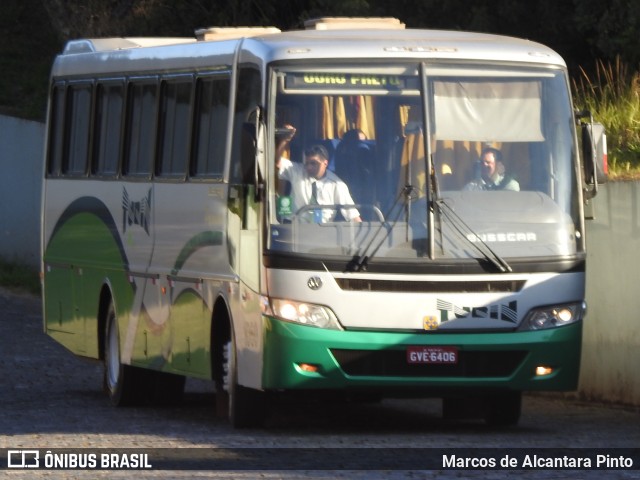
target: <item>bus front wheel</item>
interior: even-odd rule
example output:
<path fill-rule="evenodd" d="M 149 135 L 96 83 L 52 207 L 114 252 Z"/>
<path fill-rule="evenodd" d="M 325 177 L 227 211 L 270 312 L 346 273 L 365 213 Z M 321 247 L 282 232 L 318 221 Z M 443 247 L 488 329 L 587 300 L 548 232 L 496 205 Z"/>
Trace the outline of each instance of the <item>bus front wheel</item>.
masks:
<path fill-rule="evenodd" d="M 105 325 L 106 329 L 105 334 L 104 365 L 104 386 L 112 404 L 115 406 L 128 406 L 141 404 L 144 400 L 146 380 L 144 370 L 121 363 L 118 322 L 115 310 L 112 303 L 108 311 Z"/>
<path fill-rule="evenodd" d="M 223 387 L 227 396 L 229 421 L 233 427 L 238 428 L 257 427 L 262 425 L 265 417 L 264 394 L 260 391 L 239 385 L 237 381 L 237 353 L 234 340 L 230 339 L 224 346 L 223 351 Z"/>

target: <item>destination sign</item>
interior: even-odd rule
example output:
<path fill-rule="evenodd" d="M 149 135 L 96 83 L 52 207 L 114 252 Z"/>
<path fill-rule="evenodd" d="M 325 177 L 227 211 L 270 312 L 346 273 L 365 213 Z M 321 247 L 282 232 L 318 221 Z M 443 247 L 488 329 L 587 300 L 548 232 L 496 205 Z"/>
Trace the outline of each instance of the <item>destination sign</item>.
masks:
<path fill-rule="evenodd" d="M 285 88 L 289 90 L 315 90 L 320 89 L 325 90 L 329 89 L 342 90 L 346 89 L 361 90 L 376 90 L 397 91 L 409 89 L 414 90 L 419 89 L 419 77 L 413 76 L 373 74 L 339 73 L 324 72 L 326 73 L 288 73 L 285 79 Z"/>

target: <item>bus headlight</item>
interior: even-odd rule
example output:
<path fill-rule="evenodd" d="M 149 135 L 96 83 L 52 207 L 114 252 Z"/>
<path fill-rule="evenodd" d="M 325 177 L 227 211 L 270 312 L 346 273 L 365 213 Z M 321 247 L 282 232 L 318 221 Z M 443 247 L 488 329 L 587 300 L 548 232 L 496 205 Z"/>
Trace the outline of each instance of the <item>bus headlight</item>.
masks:
<path fill-rule="evenodd" d="M 577 322 L 583 319 L 586 312 L 586 302 L 575 303 L 537 308 L 531 310 L 521 326 L 520 330 L 539 330 L 563 326 Z"/>
<path fill-rule="evenodd" d="M 336 316 L 330 308 L 323 306 L 314 304 L 283 299 L 271 299 L 270 309 L 268 300 L 263 299 L 263 313 L 272 315 L 282 320 L 320 328 L 329 329 L 342 330 Z"/>

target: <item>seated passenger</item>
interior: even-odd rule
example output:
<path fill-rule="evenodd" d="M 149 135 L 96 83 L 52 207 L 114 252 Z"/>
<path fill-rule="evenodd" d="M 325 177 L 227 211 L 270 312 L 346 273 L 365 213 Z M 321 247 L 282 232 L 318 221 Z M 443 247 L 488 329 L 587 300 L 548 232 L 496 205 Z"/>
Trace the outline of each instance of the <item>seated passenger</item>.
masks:
<path fill-rule="evenodd" d="M 480 156 L 479 165 L 480 170 L 478 178 L 465 185 L 464 190 L 503 190 L 520 191 L 519 183 L 512 177 L 505 173 L 505 168 L 502 159 L 502 155 L 500 151 L 494 148 L 484 148 Z"/>
<path fill-rule="evenodd" d="M 335 171 L 338 176 L 350 186 L 352 194 L 357 203 L 362 204 L 372 204 L 375 192 L 375 181 L 373 168 L 374 164 L 373 151 L 372 146 L 365 142 L 367 138 L 363 131 L 359 129 L 353 129 L 346 132 L 343 136 L 335 151 Z"/>

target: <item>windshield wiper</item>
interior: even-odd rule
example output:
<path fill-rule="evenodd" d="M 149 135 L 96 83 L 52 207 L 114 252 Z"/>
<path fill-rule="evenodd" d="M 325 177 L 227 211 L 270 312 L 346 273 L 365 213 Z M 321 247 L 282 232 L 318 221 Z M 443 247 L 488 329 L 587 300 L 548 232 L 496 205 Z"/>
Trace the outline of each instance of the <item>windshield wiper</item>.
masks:
<path fill-rule="evenodd" d="M 432 194 L 434 199 L 433 203 L 438 217 L 438 225 L 442 240 L 442 226 L 441 217 L 444 216 L 448 221 L 463 238 L 474 247 L 491 263 L 502 273 L 507 273 L 512 272 L 511 266 L 482 240 L 446 202 L 441 196 L 439 182 L 432 161 L 431 166 L 430 175 L 432 183 Z M 432 240 L 435 235 L 431 235 Z"/>
<path fill-rule="evenodd" d="M 357 272 L 362 271 L 366 271 L 368 262 L 378 251 L 382 245 L 392 232 L 402 213 L 405 211 L 412 193 L 417 189 L 411 185 L 406 185 L 401 190 L 390 209 L 388 211 L 384 218 L 390 218 L 392 213 L 396 210 L 394 219 L 390 224 L 386 220 L 382 222 L 371 238 L 369 242 L 363 250 L 362 254 L 354 256 L 347 266 L 347 271 Z M 372 246 L 378 234 L 383 227 L 387 227 L 387 231 L 370 253 L 367 253 Z M 399 206 L 400 200 L 404 199 L 404 202 Z"/>
<path fill-rule="evenodd" d="M 511 266 L 479 237 L 474 231 L 440 196 L 440 190 L 436 174 L 432 170 L 432 190 L 434 199 L 433 204 L 438 217 L 438 224 L 441 236 L 442 232 L 441 217 L 445 218 L 461 236 L 479 252 L 502 273 L 512 272 Z M 355 255 L 347 266 L 347 271 L 357 272 L 366 271 L 369 260 L 374 257 L 384 242 L 390 235 L 410 201 L 411 195 L 415 193 L 416 188 L 409 184 L 403 187 L 385 217 L 390 218 L 395 209 L 395 216 L 391 223 L 385 221 L 381 223 L 360 255 Z M 386 227 L 387 231 L 377 243 L 373 249 L 372 248 L 380 230 Z M 433 238 L 433 225 L 431 237 Z M 400 200 L 404 200 L 401 205 Z"/>
<path fill-rule="evenodd" d="M 473 246 L 502 273 L 507 273 L 512 272 L 511 266 L 500 256 L 494 251 L 478 236 L 447 203 L 444 199 L 438 198 L 435 202 L 440 214 L 445 217 L 448 221 L 458 232 L 469 243 Z"/>

